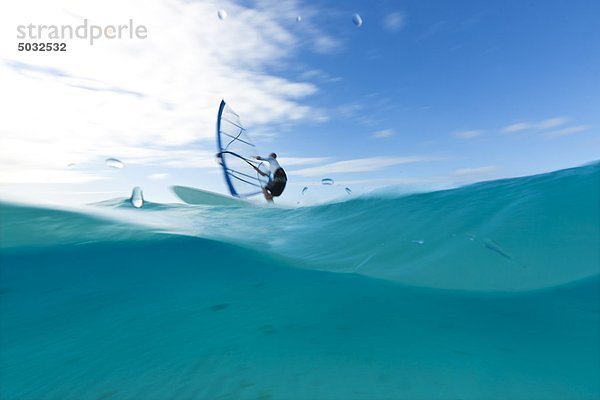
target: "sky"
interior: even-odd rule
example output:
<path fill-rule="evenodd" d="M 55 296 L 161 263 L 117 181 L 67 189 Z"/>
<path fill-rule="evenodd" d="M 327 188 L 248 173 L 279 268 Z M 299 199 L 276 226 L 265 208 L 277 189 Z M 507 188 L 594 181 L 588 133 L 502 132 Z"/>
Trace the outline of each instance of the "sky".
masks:
<path fill-rule="evenodd" d="M 299 0 L 213 1 L 150 0 L 86 2 L 71 0 L 2 1 L 0 12 L 0 199 L 59 204 L 81 204 L 129 195 L 134 186 L 142 187 L 147 201 L 178 202 L 169 186 L 184 185 L 225 193 L 227 189 L 215 157 L 215 121 L 221 98 L 237 112 L 262 153 L 276 152 L 290 180 L 281 201 L 291 204 L 303 199 L 300 191 L 307 185 L 315 197 L 346 195 L 345 186 L 355 195 L 391 187 L 399 191 L 427 190 L 453 187 L 484 180 L 528 175 L 581 165 L 600 159 L 600 2 L 593 0 L 495 1 L 303 1 Z M 18 25 L 82 25 L 84 20 L 102 27 L 132 23 L 146 27 L 146 38 L 97 39 L 92 45 L 88 38 L 44 39 L 18 38 Z M 17 51 L 19 42 L 66 42 L 66 52 Z M 105 160 L 112 157 L 125 163 L 122 169 L 107 167 Z M 337 184 L 324 188 L 319 184 L 323 177 L 333 178 Z M 353 22 L 353 14 L 360 14 L 362 26 Z"/>

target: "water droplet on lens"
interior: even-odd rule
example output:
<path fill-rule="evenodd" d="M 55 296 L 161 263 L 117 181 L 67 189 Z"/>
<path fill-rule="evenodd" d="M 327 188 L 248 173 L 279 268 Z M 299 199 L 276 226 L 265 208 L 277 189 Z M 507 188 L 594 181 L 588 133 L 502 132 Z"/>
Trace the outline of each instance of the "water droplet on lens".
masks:
<path fill-rule="evenodd" d="M 417 244 L 421 245 L 425 243 L 424 240 L 411 240 L 411 243 L 416 244 Z"/>
<path fill-rule="evenodd" d="M 124 163 L 121 161 L 115 158 L 107 158 L 105 161 L 106 165 L 110 167 L 120 169 L 124 167 Z"/>
<path fill-rule="evenodd" d="M 358 13 L 355 13 L 352 18 L 352 20 L 357 27 L 361 27 L 363 23 L 363 21 L 361 17 Z"/>
<path fill-rule="evenodd" d="M 296 19 L 297 22 L 301 22 L 302 19 L 301 16 L 297 16 Z"/>
<path fill-rule="evenodd" d="M 224 10 L 222 9 L 218 11 L 218 15 L 219 19 L 223 20 L 227 18 L 227 12 Z"/>
<path fill-rule="evenodd" d="M 141 188 L 139 187 L 134 187 L 131 196 L 130 201 L 133 207 L 137 208 L 141 208 L 142 207 L 144 202 L 143 197 L 143 192 Z"/>

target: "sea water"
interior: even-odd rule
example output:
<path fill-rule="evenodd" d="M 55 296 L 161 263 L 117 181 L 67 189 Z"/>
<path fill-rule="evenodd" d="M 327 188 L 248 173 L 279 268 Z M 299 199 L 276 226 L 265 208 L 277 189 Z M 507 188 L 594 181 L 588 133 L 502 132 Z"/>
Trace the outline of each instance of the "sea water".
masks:
<path fill-rule="evenodd" d="M 136 210 L 127 199 L 109 201 L 71 211 L 6 203 L 0 204 L 0 399 L 600 399 L 600 163 L 542 175 L 482 183 L 452 190 L 400 196 L 363 196 L 340 203 L 298 208 L 190 206 L 148 203 Z"/>

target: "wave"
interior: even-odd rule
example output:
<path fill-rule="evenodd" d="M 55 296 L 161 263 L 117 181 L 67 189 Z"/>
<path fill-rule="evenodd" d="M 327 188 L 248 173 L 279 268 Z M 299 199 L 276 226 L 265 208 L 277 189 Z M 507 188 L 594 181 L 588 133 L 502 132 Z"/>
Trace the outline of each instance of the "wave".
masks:
<path fill-rule="evenodd" d="M 200 237 L 215 242 L 226 242 L 256 253 L 270 260 L 275 256 L 280 264 L 296 267 L 365 275 L 421 287 L 488 292 L 538 290 L 596 277 L 600 274 L 600 233 L 599 220 L 600 162 L 585 166 L 533 176 L 486 182 L 450 190 L 399 196 L 365 196 L 339 203 L 289 209 L 262 207 L 221 207 L 147 203 L 140 210 L 129 206 L 127 199 L 115 199 L 74 210 L 60 210 L 5 203 L 0 204 L 0 245 L 4 253 L 60 246 L 85 245 L 94 242 L 158 241 L 175 235 Z"/>

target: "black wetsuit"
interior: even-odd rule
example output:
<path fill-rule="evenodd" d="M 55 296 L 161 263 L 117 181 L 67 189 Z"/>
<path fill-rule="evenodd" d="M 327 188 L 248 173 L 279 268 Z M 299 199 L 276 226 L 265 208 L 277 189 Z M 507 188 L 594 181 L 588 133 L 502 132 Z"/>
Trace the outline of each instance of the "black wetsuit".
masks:
<path fill-rule="evenodd" d="M 274 173 L 265 187 L 266 190 L 274 197 L 280 196 L 284 190 L 287 182 L 287 176 L 283 168 L 278 168 Z"/>

